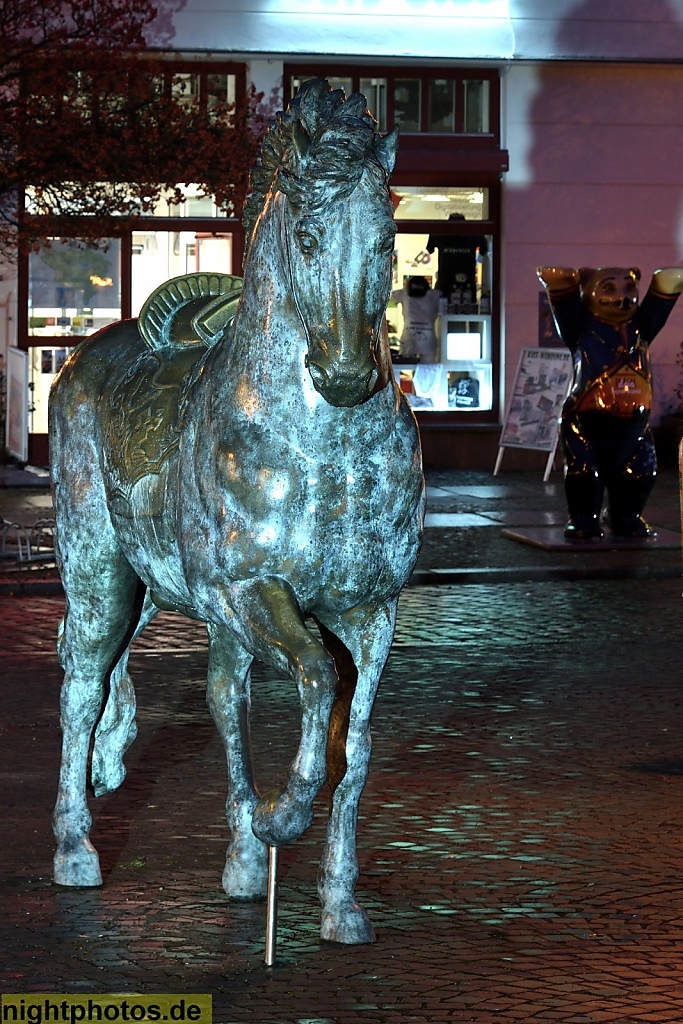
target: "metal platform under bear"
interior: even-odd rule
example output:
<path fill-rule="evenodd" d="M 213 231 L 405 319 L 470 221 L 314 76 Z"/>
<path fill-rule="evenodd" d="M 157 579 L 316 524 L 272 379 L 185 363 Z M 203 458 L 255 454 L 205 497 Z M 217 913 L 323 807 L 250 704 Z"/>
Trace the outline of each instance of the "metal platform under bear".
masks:
<path fill-rule="evenodd" d="M 656 535 L 644 538 L 621 538 L 613 537 L 607 528 L 603 539 L 594 538 L 582 540 L 565 538 L 563 526 L 551 526 L 549 527 L 529 527 L 501 530 L 502 535 L 512 540 L 548 551 L 570 552 L 575 551 L 591 551 L 661 549 L 678 549 L 681 545 L 681 535 L 671 530 L 656 528 Z"/>

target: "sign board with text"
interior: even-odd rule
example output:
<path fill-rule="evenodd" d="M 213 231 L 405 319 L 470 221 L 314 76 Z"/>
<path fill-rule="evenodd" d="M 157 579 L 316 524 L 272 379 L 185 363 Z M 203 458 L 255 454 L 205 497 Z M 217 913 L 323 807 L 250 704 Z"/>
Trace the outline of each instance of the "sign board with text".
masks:
<path fill-rule="evenodd" d="M 548 460 L 544 480 L 548 479 L 558 442 L 561 411 L 572 381 L 572 357 L 570 351 L 553 348 L 542 348 L 530 346 L 522 349 L 499 443 L 499 449 L 494 475 L 498 473 L 504 448 L 510 447 L 530 449 L 548 453 Z"/>

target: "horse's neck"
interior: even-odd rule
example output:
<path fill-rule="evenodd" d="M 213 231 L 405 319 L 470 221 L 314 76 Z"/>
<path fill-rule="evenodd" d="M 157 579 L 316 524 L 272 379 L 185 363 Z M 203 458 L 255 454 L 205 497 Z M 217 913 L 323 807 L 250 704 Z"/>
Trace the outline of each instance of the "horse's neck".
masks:
<path fill-rule="evenodd" d="M 283 387 L 294 390 L 303 388 L 309 376 L 305 367 L 306 335 L 292 292 L 284 241 L 281 237 L 279 203 L 272 202 L 258 224 L 245 270 L 242 297 L 234 323 L 231 341 L 223 354 L 225 373 L 234 380 L 236 375 L 258 395 L 266 388 L 268 399 L 272 401 L 274 391 Z"/>

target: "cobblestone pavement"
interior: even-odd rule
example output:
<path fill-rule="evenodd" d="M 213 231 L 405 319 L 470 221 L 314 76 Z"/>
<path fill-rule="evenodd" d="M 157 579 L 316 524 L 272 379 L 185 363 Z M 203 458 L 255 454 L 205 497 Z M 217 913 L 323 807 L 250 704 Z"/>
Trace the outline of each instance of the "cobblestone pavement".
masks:
<path fill-rule="evenodd" d="M 273 969 L 263 967 L 264 905 L 229 903 L 219 886 L 227 838 L 223 813 L 226 779 L 223 752 L 204 703 L 205 646 L 202 628 L 177 616 L 161 615 L 137 644 L 131 663 L 138 690 L 140 735 L 127 757 L 129 776 L 118 792 L 94 802 L 95 841 L 102 858 L 106 884 L 98 890 L 66 890 L 52 886 L 50 818 L 57 778 L 59 671 L 53 651 L 61 598 L 0 596 L 3 818 L 0 852 L 0 990 L 7 992 L 208 992 L 214 995 L 214 1020 L 223 1024 L 334 1024 L 420 1022 L 562 1022 L 566 1024 L 679 1024 L 683 1018 L 683 695 L 680 682 L 681 579 L 588 579 L 493 582 L 407 589 L 401 598 L 397 635 L 375 710 L 373 761 L 358 828 L 361 869 L 358 891 L 378 930 L 376 945 L 347 948 L 320 942 L 315 879 L 325 819 L 323 796 L 310 832 L 281 852 L 278 960 Z M 254 745 L 260 785 L 280 779 L 296 742 L 297 712 L 291 683 L 260 669 L 254 683 Z"/>

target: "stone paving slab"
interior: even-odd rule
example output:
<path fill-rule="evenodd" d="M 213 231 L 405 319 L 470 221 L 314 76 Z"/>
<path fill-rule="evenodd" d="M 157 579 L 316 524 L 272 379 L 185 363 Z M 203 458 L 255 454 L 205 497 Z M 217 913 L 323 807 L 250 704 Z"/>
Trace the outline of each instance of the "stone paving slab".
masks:
<path fill-rule="evenodd" d="M 0 598 L 2 841 L 0 845 L 0 992 L 211 992 L 219 1024 L 314 1024 L 561 1021 L 565 1024 L 679 1024 L 683 1017 L 683 708 L 680 666 L 681 580 L 508 583 L 411 588 L 401 598 L 396 639 L 375 709 L 373 763 L 359 818 L 360 898 L 375 921 L 378 943 L 349 949 L 320 942 L 315 879 L 325 820 L 324 794 L 309 833 L 282 851 L 278 960 L 273 970 L 263 967 L 264 905 L 233 905 L 219 889 L 226 838 L 224 756 L 203 699 L 206 656 L 203 626 L 162 614 L 137 643 L 131 662 L 140 704 L 140 736 L 127 756 L 129 775 L 119 792 L 93 802 L 94 838 L 103 859 L 105 885 L 98 890 L 64 890 L 50 883 L 51 821 L 59 754 L 58 701 L 60 678 L 53 645 L 63 602 L 59 598 Z M 259 783 L 265 787 L 280 779 L 296 744 L 297 709 L 292 683 L 260 667 L 254 679 L 254 745 Z"/>

